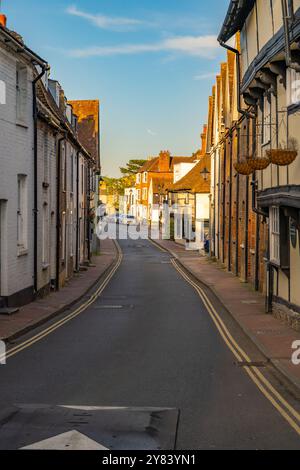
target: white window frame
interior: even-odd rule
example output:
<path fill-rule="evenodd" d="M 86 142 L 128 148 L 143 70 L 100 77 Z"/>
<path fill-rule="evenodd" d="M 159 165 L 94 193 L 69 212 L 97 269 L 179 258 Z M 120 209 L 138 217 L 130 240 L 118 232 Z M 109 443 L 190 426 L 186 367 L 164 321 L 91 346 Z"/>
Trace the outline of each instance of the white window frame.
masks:
<path fill-rule="evenodd" d="M 66 212 L 64 212 L 62 213 L 61 232 L 61 258 L 62 262 L 65 262 L 66 258 Z"/>
<path fill-rule="evenodd" d="M 147 188 L 143 188 L 142 195 L 143 202 L 144 200 L 145 202 L 148 198 L 148 192 Z"/>
<path fill-rule="evenodd" d="M 272 206 L 270 209 L 270 221 L 269 219 L 270 225 L 270 261 L 276 265 L 280 266 L 280 208 L 277 206 Z"/>
<path fill-rule="evenodd" d="M 42 224 L 42 261 L 43 267 L 44 267 L 48 266 L 49 262 L 49 211 L 47 203 L 46 202 L 43 206 L 43 210 L 42 215 L 43 219 Z"/>
<path fill-rule="evenodd" d="M 17 205 L 17 245 L 19 254 L 27 250 L 28 246 L 28 234 L 27 232 L 28 228 L 27 213 L 28 209 L 27 204 L 28 206 L 27 189 L 27 175 L 18 174 Z"/>
<path fill-rule="evenodd" d="M 144 172 L 143 175 L 143 183 L 147 183 L 148 176 L 147 172 Z"/>
<path fill-rule="evenodd" d="M 137 191 L 137 198 L 139 202 L 141 199 L 141 191 L 139 188 Z"/>
<path fill-rule="evenodd" d="M 289 68 L 288 68 L 286 72 L 287 79 L 286 82 L 286 101 L 287 107 L 300 104 L 300 73 L 293 69 Z"/>
<path fill-rule="evenodd" d="M 141 174 L 139 173 L 137 173 L 136 178 L 136 183 L 139 184 L 141 183 Z"/>
<path fill-rule="evenodd" d="M 27 122 L 28 114 L 27 116 L 28 102 L 28 90 L 27 67 L 23 64 L 21 62 L 17 62 L 16 67 L 16 120 L 17 124 L 23 125 L 27 126 Z"/>
<path fill-rule="evenodd" d="M 271 142 L 271 104 L 269 100 L 267 95 L 265 94 L 263 100 L 264 98 L 263 115 L 263 129 L 262 136 L 263 136 L 262 140 L 262 144 L 265 145 Z"/>

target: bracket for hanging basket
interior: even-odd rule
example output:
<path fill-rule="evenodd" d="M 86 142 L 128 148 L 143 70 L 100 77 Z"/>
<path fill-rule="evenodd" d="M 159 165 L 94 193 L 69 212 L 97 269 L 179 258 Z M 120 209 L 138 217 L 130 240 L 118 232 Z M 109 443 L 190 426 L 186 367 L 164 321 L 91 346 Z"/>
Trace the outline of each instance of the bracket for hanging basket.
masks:
<path fill-rule="evenodd" d="M 249 164 L 255 172 L 256 171 L 258 170 L 261 171 L 267 168 L 270 164 L 270 159 L 267 157 L 255 157 L 249 160 Z"/>
<path fill-rule="evenodd" d="M 284 166 L 289 165 L 294 162 L 298 154 L 298 150 L 282 149 L 270 149 L 266 151 L 266 154 L 269 159 L 271 163 L 281 166 Z"/>
<path fill-rule="evenodd" d="M 239 162 L 235 163 L 234 166 L 235 170 L 240 174 L 245 176 L 249 176 L 253 171 L 251 164 L 249 159 L 244 159 Z"/>

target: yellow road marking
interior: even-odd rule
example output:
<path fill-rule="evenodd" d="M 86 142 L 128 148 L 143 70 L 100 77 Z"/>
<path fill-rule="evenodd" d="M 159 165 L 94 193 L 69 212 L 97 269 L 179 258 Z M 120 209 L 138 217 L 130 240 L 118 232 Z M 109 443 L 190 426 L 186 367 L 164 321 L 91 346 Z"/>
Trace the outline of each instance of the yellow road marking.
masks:
<path fill-rule="evenodd" d="M 263 375 L 256 366 L 247 366 L 244 369 L 249 376 L 263 394 L 297 433 L 300 437 L 300 426 L 287 412 L 287 411 L 300 423 L 300 415 L 282 396 Z M 178 264 L 176 260 L 172 259 L 171 262 L 175 268 L 181 275 L 197 292 L 225 343 L 240 363 L 243 359 L 248 362 L 252 362 L 250 358 L 234 339 L 227 328 L 204 291 L 193 281 L 187 275 Z M 270 391 L 275 396 L 272 396 L 269 392 Z M 279 404 L 274 397 L 281 403 Z"/>
<path fill-rule="evenodd" d="M 159 244 L 154 241 L 149 237 L 148 239 L 152 245 L 153 245 L 161 251 L 167 253 L 168 253 L 168 250 L 167 250 L 159 245 Z"/>
<path fill-rule="evenodd" d="M 82 304 L 74 311 L 62 319 L 56 322 L 49 327 L 32 337 L 18 345 L 10 349 L 7 353 L 0 356 L 0 360 L 6 358 L 7 359 L 13 356 L 44 338 L 56 330 L 76 317 L 87 309 L 91 305 L 95 302 L 95 301 L 101 294 L 112 278 L 119 267 L 122 261 L 123 257 L 121 249 L 117 241 L 115 241 L 117 247 L 118 253 L 118 257 L 116 263 L 96 291 L 86 302 Z"/>

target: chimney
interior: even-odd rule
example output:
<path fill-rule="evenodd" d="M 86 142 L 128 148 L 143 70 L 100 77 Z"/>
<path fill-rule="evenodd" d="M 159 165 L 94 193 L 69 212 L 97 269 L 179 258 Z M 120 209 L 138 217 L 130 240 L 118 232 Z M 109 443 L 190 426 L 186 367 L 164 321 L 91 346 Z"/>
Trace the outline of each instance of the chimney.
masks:
<path fill-rule="evenodd" d="M 170 172 L 170 162 L 171 156 L 169 151 L 161 151 L 159 157 L 159 172 Z"/>
<path fill-rule="evenodd" d="M 7 21 L 7 19 L 5 15 L 1 13 L 0 14 L 0 24 L 2 27 L 6 27 Z"/>
<path fill-rule="evenodd" d="M 203 131 L 201 135 L 202 146 L 201 147 L 201 156 L 204 156 L 206 154 L 207 138 L 207 125 L 204 125 L 203 127 Z"/>

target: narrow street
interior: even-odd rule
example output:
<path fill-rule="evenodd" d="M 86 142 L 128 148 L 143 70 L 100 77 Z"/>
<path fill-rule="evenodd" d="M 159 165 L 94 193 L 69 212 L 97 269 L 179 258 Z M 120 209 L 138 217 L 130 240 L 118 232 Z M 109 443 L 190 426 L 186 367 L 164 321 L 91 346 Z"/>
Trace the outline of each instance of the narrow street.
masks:
<path fill-rule="evenodd" d="M 8 359 L 7 365 L 0 368 L 1 385 L 0 392 L 1 409 L 5 409 L 10 404 L 35 404 L 116 407 L 159 407 L 180 409 L 177 449 L 300 449 L 299 436 L 265 397 L 241 367 L 236 364 L 235 358 L 224 342 L 197 293 L 173 267 L 169 254 L 161 251 L 148 240 L 137 241 L 127 240 L 119 242 L 123 255 L 122 263 L 112 279 L 98 299 L 85 311 L 47 336 Z M 257 360 L 262 359 L 241 332 L 223 313 L 225 321 L 236 341 Z M 14 442 L 9 442 L 9 433 L 5 439 L 0 430 L 0 448 L 12 448 Z M 9 347 L 25 341 L 23 337 Z M 24 338 L 35 336 L 36 331 Z M 48 328 L 48 324 L 39 330 Z"/>

